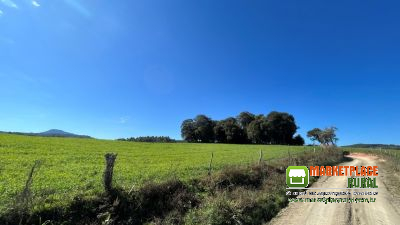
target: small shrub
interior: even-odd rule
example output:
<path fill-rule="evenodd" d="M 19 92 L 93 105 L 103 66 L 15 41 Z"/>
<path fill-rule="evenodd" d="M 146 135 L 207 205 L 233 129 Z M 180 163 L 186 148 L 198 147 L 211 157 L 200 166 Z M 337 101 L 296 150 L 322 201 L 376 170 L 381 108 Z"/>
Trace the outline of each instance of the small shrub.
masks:
<path fill-rule="evenodd" d="M 224 188 L 232 189 L 237 187 L 244 186 L 251 188 L 257 188 L 261 186 L 266 175 L 266 171 L 263 170 L 261 166 L 255 166 L 251 167 L 228 167 L 215 174 L 212 179 L 215 186 L 220 189 L 226 189 Z"/>
<path fill-rule="evenodd" d="M 136 194 L 135 192 L 137 203 L 141 210 L 140 209 L 141 216 L 145 218 L 158 217 L 163 217 L 168 213 L 174 210 L 180 213 L 184 213 L 190 208 L 197 204 L 198 201 L 196 197 L 189 189 L 185 184 L 178 180 L 171 180 L 158 184 L 154 183 L 150 183 L 141 188 Z"/>

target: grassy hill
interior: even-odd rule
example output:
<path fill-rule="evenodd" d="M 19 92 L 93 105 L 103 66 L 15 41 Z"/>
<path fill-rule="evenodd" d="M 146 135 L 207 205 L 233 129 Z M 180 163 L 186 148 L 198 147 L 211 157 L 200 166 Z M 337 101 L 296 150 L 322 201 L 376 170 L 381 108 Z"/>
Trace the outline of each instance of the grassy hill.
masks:
<path fill-rule="evenodd" d="M 27 175 L 35 160 L 41 160 L 42 164 L 34 178 L 32 187 L 35 193 L 46 193 L 45 203 L 46 207 L 56 206 L 66 204 L 77 195 L 91 197 L 102 190 L 102 175 L 104 168 L 104 153 L 113 152 L 118 154 L 115 169 L 115 184 L 129 190 L 133 185 L 137 187 L 150 180 L 160 181 L 172 177 L 177 177 L 183 180 L 206 175 L 211 154 L 214 152 L 213 169 L 217 170 L 227 165 L 238 164 L 250 164 L 256 162 L 259 158 L 259 151 L 263 150 L 265 159 L 273 159 L 287 156 L 289 149 L 292 155 L 301 153 L 313 147 L 268 146 L 264 145 L 197 144 L 185 143 L 141 143 L 90 139 L 74 138 L 38 137 L 4 134 L 0 134 L 0 210 L 19 192 L 23 189 L 26 181 Z"/>
<path fill-rule="evenodd" d="M 0 131 L 0 134 L 11 134 L 18 135 L 33 136 L 52 137 L 56 137 L 75 138 L 91 138 L 90 136 L 84 135 L 80 135 L 71 133 L 56 129 L 52 129 L 44 132 L 35 133 L 17 132 L 8 132 Z"/>

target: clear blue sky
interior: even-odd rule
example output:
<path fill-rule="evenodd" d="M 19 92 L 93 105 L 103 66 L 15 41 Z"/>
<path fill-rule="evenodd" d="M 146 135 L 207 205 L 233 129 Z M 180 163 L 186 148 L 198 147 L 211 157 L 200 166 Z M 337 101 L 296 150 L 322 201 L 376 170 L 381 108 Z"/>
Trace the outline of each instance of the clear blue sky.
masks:
<path fill-rule="evenodd" d="M 180 139 L 180 125 L 183 120 L 202 113 L 217 119 L 234 116 L 243 111 L 265 114 L 273 110 L 289 112 L 294 115 L 300 128 L 299 133 L 303 135 L 311 128 L 334 125 L 339 128 L 340 144 L 362 143 L 389 143 L 400 144 L 400 17 L 398 1 L 224 1 L 207 0 L 203 1 L 144 0 L 140 1 L 70 0 L 0 0 L 0 130 L 37 132 L 55 128 L 96 137 L 111 139 L 121 137 L 152 135 L 167 135 Z"/>

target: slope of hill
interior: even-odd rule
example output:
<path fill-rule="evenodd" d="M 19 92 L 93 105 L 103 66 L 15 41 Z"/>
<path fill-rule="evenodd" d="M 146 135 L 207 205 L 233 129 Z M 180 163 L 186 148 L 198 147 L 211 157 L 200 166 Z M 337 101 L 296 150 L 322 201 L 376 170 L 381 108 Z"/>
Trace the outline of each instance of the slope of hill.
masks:
<path fill-rule="evenodd" d="M 38 133 L 34 133 L 16 132 L 6 132 L 0 131 L 0 133 L 14 134 L 19 135 L 35 136 L 52 137 L 64 137 L 83 138 L 91 138 L 90 136 L 84 135 L 80 135 L 71 133 L 56 129 L 52 129 L 47 131 Z"/>

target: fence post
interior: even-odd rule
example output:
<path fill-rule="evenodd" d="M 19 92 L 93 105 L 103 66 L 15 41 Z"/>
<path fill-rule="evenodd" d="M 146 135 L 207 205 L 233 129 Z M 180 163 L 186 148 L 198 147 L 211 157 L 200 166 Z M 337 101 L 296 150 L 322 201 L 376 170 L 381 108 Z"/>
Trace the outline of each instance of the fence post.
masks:
<path fill-rule="evenodd" d="M 264 151 L 260 150 L 259 162 L 260 166 L 263 160 L 263 152 Z"/>
<path fill-rule="evenodd" d="M 117 154 L 112 153 L 108 153 L 105 155 L 106 165 L 105 170 L 103 175 L 104 183 L 104 187 L 106 192 L 109 193 L 112 189 L 113 170 Z"/>
<path fill-rule="evenodd" d="M 290 166 L 291 160 L 290 150 L 288 150 L 288 166 Z"/>
<path fill-rule="evenodd" d="M 214 156 L 213 152 L 212 151 L 211 158 L 209 164 L 208 174 L 210 177 L 212 169 L 213 156 Z"/>

